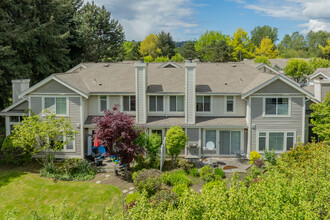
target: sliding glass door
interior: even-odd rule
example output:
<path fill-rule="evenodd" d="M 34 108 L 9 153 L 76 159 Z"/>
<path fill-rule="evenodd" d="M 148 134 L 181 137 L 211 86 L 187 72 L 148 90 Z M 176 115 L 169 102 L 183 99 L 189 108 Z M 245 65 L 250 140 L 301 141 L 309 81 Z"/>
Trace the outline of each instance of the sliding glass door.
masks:
<path fill-rule="evenodd" d="M 239 153 L 241 149 L 241 131 L 219 131 L 219 137 L 220 151 L 220 155 L 226 155 Z"/>

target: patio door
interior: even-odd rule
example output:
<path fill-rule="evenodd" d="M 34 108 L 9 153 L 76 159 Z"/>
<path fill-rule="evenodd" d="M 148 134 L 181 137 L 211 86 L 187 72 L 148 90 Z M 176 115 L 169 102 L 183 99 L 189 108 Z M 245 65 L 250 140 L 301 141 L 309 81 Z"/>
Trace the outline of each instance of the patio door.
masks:
<path fill-rule="evenodd" d="M 219 141 L 220 149 L 219 154 L 222 155 L 227 155 L 239 153 L 241 149 L 241 131 L 221 131 L 223 130 L 219 131 Z"/>

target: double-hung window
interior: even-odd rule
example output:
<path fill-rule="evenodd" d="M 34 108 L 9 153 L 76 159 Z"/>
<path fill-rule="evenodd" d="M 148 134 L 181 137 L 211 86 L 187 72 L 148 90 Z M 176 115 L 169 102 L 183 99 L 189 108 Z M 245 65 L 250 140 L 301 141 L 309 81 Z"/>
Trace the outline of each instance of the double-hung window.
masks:
<path fill-rule="evenodd" d="M 234 111 L 234 96 L 227 96 L 226 99 L 226 112 L 233 113 Z"/>
<path fill-rule="evenodd" d="M 59 149 L 59 150 L 67 152 L 74 152 L 75 150 L 75 141 L 71 136 L 70 138 L 64 135 L 60 135 L 62 136 L 58 136 L 56 141 L 54 140 L 50 140 L 50 144 L 53 149 L 57 149 L 60 143 L 61 145 L 65 142 L 66 142 L 62 147 L 62 149 Z"/>
<path fill-rule="evenodd" d="M 184 96 L 170 96 L 170 111 L 175 112 L 183 112 L 184 110 Z"/>
<path fill-rule="evenodd" d="M 123 96 L 123 110 L 126 111 L 135 111 L 136 109 L 136 100 L 135 96 Z"/>
<path fill-rule="evenodd" d="M 154 112 L 162 112 L 163 110 L 163 96 L 149 96 L 149 111 Z"/>
<path fill-rule="evenodd" d="M 51 112 L 55 112 L 56 115 L 67 115 L 67 98 L 65 97 L 45 97 L 44 100 L 44 109 L 50 109 Z"/>
<path fill-rule="evenodd" d="M 211 100 L 210 96 L 197 96 L 196 99 L 196 111 L 201 112 L 210 112 L 211 104 Z"/>
<path fill-rule="evenodd" d="M 285 115 L 289 115 L 289 99 L 287 98 L 266 98 L 265 101 L 265 115 L 279 115 L 277 116 Z"/>
<path fill-rule="evenodd" d="M 99 102 L 100 106 L 100 112 L 102 112 L 107 109 L 107 96 L 100 96 L 100 104 Z"/>
<path fill-rule="evenodd" d="M 283 152 L 281 151 L 289 150 L 294 147 L 295 141 L 295 133 L 290 131 L 286 132 L 276 131 L 262 131 L 258 133 L 258 149 L 259 151 L 263 151 L 268 150 L 266 151 L 274 150 L 277 152 Z"/>
<path fill-rule="evenodd" d="M 21 122 L 22 122 L 23 118 L 22 116 L 11 116 L 9 117 L 9 121 L 10 135 L 14 129 L 14 126 Z"/>

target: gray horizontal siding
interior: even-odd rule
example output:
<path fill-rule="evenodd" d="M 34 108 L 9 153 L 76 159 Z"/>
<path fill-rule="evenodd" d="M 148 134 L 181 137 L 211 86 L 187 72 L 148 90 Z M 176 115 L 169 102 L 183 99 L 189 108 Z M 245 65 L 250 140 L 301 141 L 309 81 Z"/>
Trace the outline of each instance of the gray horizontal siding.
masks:
<path fill-rule="evenodd" d="M 252 97 L 251 104 L 251 109 L 252 123 L 257 127 L 254 129 L 252 129 L 252 151 L 256 150 L 257 141 L 256 140 L 257 130 L 261 131 L 262 130 L 296 130 L 296 137 L 302 137 L 302 125 L 303 103 L 303 97 L 291 97 L 291 117 L 262 117 L 263 109 L 263 97 Z"/>
<path fill-rule="evenodd" d="M 330 84 L 321 84 L 322 88 L 321 86 L 321 100 L 323 101 L 324 100 L 327 93 L 328 92 L 330 91 Z"/>
<path fill-rule="evenodd" d="M 280 80 L 276 80 L 276 81 L 263 88 L 256 92 L 257 93 L 301 93 L 287 84 Z"/>
<path fill-rule="evenodd" d="M 66 93 L 75 93 L 75 92 L 59 83 L 53 80 L 51 80 L 51 81 L 44 85 L 39 88 L 32 93 L 46 93 L 51 94 Z"/>
<path fill-rule="evenodd" d="M 36 114 L 40 114 L 42 110 L 42 97 L 31 97 L 31 111 Z"/>

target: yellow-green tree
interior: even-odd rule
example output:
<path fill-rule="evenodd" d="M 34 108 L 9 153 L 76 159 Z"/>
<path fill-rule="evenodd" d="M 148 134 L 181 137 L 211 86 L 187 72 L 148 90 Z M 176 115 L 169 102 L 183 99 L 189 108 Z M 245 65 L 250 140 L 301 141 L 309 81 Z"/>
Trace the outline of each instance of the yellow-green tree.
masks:
<path fill-rule="evenodd" d="M 232 55 L 235 60 L 242 60 L 245 58 L 250 59 L 254 57 L 254 55 L 253 51 L 255 47 L 253 43 L 251 41 L 247 33 L 244 29 L 240 28 L 238 28 L 236 32 L 235 31 L 232 38 L 229 42 L 229 45 L 233 47 L 233 50 Z"/>
<path fill-rule="evenodd" d="M 267 36 L 268 37 L 264 37 L 261 42 L 259 47 L 256 48 L 256 55 L 260 56 L 264 56 L 268 58 L 277 58 L 279 55 L 279 50 L 274 48 L 274 44 L 271 39 Z"/>
<path fill-rule="evenodd" d="M 327 40 L 327 45 L 324 46 L 324 47 L 319 44 L 319 48 L 321 49 L 323 54 L 325 58 L 330 59 L 330 39 Z"/>
<path fill-rule="evenodd" d="M 161 52 L 160 48 L 157 47 L 159 40 L 158 36 L 155 34 L 149 34 L 141 43 L 140 45 L 139 52 L 142 56 L 146 56 L 148 55 L 154 57 L 152 58 L 156 58 Z"/>

